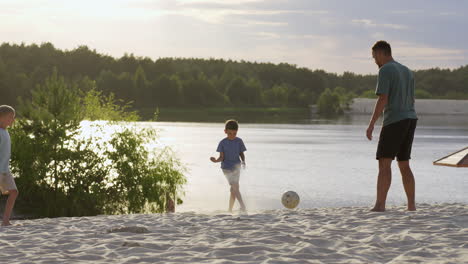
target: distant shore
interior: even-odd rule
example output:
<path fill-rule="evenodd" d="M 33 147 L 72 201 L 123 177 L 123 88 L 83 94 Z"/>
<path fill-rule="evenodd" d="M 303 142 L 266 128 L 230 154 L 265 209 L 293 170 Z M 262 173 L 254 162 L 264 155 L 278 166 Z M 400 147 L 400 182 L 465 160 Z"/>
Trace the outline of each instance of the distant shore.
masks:
<path fill-rule="evenodd" d="M 305 107 L 301 108 L 289 107 L 177 107 L 163 107 L 158 109 L 159 113 L 156 120 L 161 121 L 188 122 L 223 122 L 227 119 L 235 119 L 239 120 L 243 123 L 274 123 L 301 122 L 306 119 L 310 118 L 310 113 L 309 108 Z M 145 109 L 140 112 L 144 120 L 148 120 L 154 116 L 154 109 Z"/>
<path fill-rule="evenodd" d="M 468 115 L 468 100 L 458 100 L 436 99 L 417 99 L 415 103 L 415 108 L 417 113 L 421 115 Z M 350 107 L 349 114 L 372 114 L 375 105 L 376 99 L 364 98 L 355 98 L 352 103 Z"/>
<path fill-rule="evenodd" d="M 271 123 L 284 124 L 288 123 L 297 124 L 305 124 L 326 123 L 330 124 L 363 123 L 367 123 L 375 104 L 375 99 L 367 99 L 357 98 L 349 110 L 345 114 L 332 117 L 327 117 L 316 114 L 316 108 L 305 107 L 301 108 L 293 107 L 177 107 L 167 107 L 159 108 L 159 113 L 156 121 L 169 122 L 223 122 L 228 119 L 236 119 L 243 123 Z M 421 120 L 420 124 L 424 123 L 423 119 L 427 120 L 430 125 L 441 125 L 445 124 L 450 125 L 451 120 L 456 120 L 461 125 L 468 125 L 468 119 L 463 117 L 468 115 L 468 100 L 417 100 L 416 111 Z M 140 111 L 143 121 L 153 120 L 155 109 L 144 109 Z"/>

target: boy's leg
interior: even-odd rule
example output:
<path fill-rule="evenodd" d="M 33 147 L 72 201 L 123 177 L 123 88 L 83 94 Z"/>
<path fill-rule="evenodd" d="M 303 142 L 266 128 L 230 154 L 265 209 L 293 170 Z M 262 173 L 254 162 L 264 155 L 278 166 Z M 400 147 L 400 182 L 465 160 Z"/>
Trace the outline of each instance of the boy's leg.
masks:
<path fill-rule="evenodd" d="M 415 179 L 409 164 L 409 161 L 399 161 L 398 163 L 402 177 L 404 188 L 405 191 L 407 196 L 408 202 L 408 211 L 414 211 L 416 210 L 415 199 Z"/>
<path fill-rule="evenodd" d="M 233 184 L 232 186 L 234 190 L 235 196 L 239 202 L 240 206 L 241 206 L 241 210 L 244 211 L 246 210 L 246 208 L 241 195 L 239 188 L 239 184 Z"/>
<path fill-rule="evenodd" d="M 234 189 L 232 185 L 231 185 L 230 189 L 230 193 L 229 208 L 229 212 L 232 212 L 236 196 L 234 192 Z"/>
<path fill-rule="evenodd" d="M 10 225 L 10 221 L 9 223 L 10 218 L 15 202 L 16 199 L 18 195 L 18 191 L 16 190 L 9 190 L 8 193 L 8 198 L 6 203 L 5 208 L 3 219 L 2 226 L 6 226 Z"/>

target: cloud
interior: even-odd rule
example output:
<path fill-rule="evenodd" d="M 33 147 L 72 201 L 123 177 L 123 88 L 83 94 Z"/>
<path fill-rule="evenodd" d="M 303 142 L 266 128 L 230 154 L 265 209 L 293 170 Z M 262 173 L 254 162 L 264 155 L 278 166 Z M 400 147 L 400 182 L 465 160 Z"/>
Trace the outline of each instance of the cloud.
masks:
<path fill-rule="evenodd" d="M 246 21 L 241 21 L 242 24 L 246 26 L 254 25 L 271 26 L 275 27 L 282 26 L 286 26 L 290 24 L 286 22 L 280 22 L 264 21 L 248 20 L 244 20 Z"/>
<path fill-rule="evenodd" d="M 280 35 L 276 33 L 268 32 L 258 32 L 251 35 L 258 37 L 262 39 L 276 39 L 280 38 Z"/>
<path fill-rule="evenodd" d="M 351 22 L 355 24 L 363 26 L 367 28 L 380 27 L 394 29 L 400 30 L 403 29 L 408 29 L 408 27 L 404 25 L 396 24 L 380 24 L 376 23 L 369 19 L 353 19 Z"/>
<path fill-rule="evenodd" d="M 414 14 L 420 14 L 424 13 L 424 10 L 420 9 L 415 9 L 411 10 L 395 10 L 388 12 L 391 14 L 405 15 Z"/>
<path fill-rule="evenodd" d="M 468 52 L 465 44 L 468 40 L 468 35 L 461 34 L 468 24 L 467 16 L 463 16 L 461 11 L 468 7 L 468 3 L 445 3 L 430 0 L 423 6 L 417 3 L 407 2 L 404 9 L 398 9 L 399 3 L 393 10 L 384 8 L 385 4 L 377 1 L 368 0 L 359 5 L 347 1 L 333 0 L 133 0 L 82 0 L 78 2 L 54 0 L 1 0 L 0 15 L 0 42 L 31 43 L 52 42 L 57 48 L 70 49 L 85 44 L 102 52 L 118 57 L 126 52 L 153 58 L 170 57 L 230 58 L 240 60 L 257 60 L 276 63 L 285 62 L 315 69 L 320 68 L 334 72 L 351 71 L 361 73 L 375 73 L 376 68 L 370 56 L 370 47 L 377 39 L 386 39 L 393 45 L 395 57 L 412 68 L 455 67 L 468 63 Z"/>
<path fill-rule="evenodd" d="M 381 32 L 377 32 L 375 33 L 374 33 L 371 35 L 373 39 L 380 39 L 380 40 L 385 38 L 385 33 Z"/>
<path fill-rule="evenodd" d="M 413 60 L 417 60 L 432 61 L 437 65 L 437 61 L 454 60 L 466 60 L 467 56 L 468 50 L 432 47 L 426 44 L 413 43 L 401 41 L 392 43 L 393 49 L 397 51 L 400 57 L 402 57 Z"/>
<path fill-rule="evenodd" d="M 272 16 L 290 14 L 304 14 L 308 15 L 313 14 L 326 14 L 326 11 L 322 11 L 280 10 L 269 10 L 247 9 L 230 9 L 226 8 L 220 9 L 211 9 L 189 8 L 181 8 L 183 9 L 168 11 L 163 11 L 167 15 L 179 15 L 192 17 L 197 19 L 201 21 L 212 23 L 219 24 L 225 23 L 228 17 L 232 19 L 237 16 L 239 21 L 241 18 L 240 17 L 251 16 L 259 18 L 263 16 Z M 264 23 L 276 24 L 279 22 L 269 21 L 264 21 Z"/>
<path fill-rule="evenodd" d="M 248 23 L 250 24 L 281 25 L 287 24 L 286 22 L 268 21 L 261 21 L 257 18 L 264 16 L 273 16 L 293 14 L 314 15 L 322 15 L 329 14 L 329 11 L 324 10 L 296 9 L 278 9 L 272 8 L 266 5 L 263 8 L 258 6 L 248 5 L 255 3 L 267 3 L 267 1 L 258 0 L 222 1 L 215 0 L 207 1 L 199 1 L 195 0 L 189 1 L 177 1 L 163 0 L 165 1 L 151 2 L 147 2 L 129 3 L 129 6 L 135 8 L 157 10 L 167 15 L 176 15 L 192 17 L 204 22 L 219 24 L 225 23 L 228 17 L 231 18 L 236 17 L 240 20 L 244 17 L 248 16 L 253 17 L 257 17 L 256 23 Z"/>
<path fill-rule="evenodd" d="M 437 14 L 440 16 L 454 16 L 458 15 L 458 13 L 453 11 L 447 11 L 445 12 L 441 12 Z"/>

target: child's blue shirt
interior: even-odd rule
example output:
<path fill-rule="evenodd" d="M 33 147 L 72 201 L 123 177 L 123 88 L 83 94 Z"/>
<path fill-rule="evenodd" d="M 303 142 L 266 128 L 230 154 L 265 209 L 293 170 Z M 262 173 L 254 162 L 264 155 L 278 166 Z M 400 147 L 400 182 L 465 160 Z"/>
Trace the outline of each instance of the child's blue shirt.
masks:
<path fill-rule="evenodd" d="M 236 165 L 240 164 L 241 162 L 239 154 L 247 150 L 241 138 L 237 137 L 233 140 L 229 140 L 227 137 L 220 141 L 216 152 L 220 152 L 224 153 L 224 159 L 221 164 L 221 168 L 224 169 L 234 169 Z"/>

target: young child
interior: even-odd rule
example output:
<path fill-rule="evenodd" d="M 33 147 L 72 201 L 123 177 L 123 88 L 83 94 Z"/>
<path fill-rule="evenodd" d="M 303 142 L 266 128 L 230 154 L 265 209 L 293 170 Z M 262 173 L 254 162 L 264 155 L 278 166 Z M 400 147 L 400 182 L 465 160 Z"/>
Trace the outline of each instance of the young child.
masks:
<path fill-rule="evenodd" d="M 245 154 L 246 148 L 241 138 L 237 137 L 238 126 L 238 122 L 234 120 L 228 120 L 225 124 L 225 129 L 224 131 L 227 135 L 227 137 L 220 141 L 217 150 L 220 154 L 218 158 L 212 157 L 210 159 L 213 163 L 221 162 L 221 168 L 231 187 L 230 190 L 229 212 L 231 212 L 236 198 L 240 205 L 242 213 L 246 211 L 246 208 L 239 189 L 239 183 L 241 164 L 245 169 Z"/>
<path fill-rule="evenodd" d="M 4 195 L 8 195 L 8 198 L 5 207 L 3 219 L 2 226 L 6 226 L 11 225 L 10 220 L 11 213 L 13 209 L 16 199 L 18 195 L 18 191 L 14 180 L 10 172 L 9 167 L 9 162 L 11 154 L 11 142 L 9 134 L 7 128 L 13 124 L 15 117 L 15 111 L 11 106 L 1 105 L 0 108 L 0 190 Z"/>

